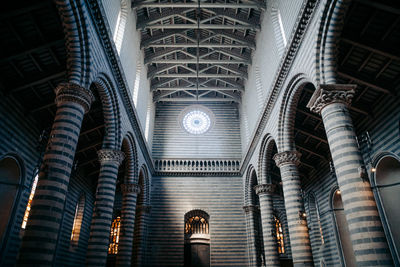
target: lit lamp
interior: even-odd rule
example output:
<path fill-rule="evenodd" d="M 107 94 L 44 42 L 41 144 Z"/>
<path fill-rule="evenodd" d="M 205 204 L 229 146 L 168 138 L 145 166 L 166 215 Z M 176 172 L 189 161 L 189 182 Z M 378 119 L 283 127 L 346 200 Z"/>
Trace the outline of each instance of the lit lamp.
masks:
<path fill-rule="evenodd" d="M 299 218 L 304 220 L 305 218 L 306 220 L 306 216 L 307 216 L 305 211 L 299 211 Z"/>

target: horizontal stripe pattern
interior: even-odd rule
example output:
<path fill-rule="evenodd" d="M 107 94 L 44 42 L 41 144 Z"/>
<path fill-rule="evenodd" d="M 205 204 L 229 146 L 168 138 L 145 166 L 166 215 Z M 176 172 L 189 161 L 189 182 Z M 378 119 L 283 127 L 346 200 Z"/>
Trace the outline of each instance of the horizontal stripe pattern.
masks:
<path fill-rule="evenodd" d="M 90 236 L 87 255 L 86 264 L 88 266 L 103 266 L 106 264 L 110 232 L 112 220 L 114 202 L 119 162 L 113 161 L 101 161 L 100 172 L 98 182 L 95 204 L 91 226 Z"/>
<path fill-rule="evenodd" d="M 304 211 L 303 201 L 301 195 L 301 182 L 297 165 L 294 163 L 285 163 L 280 166 L 280 168 L 285 205 L 288 224 L 293 262 L 294 266 L 314 266 L 313 261 L 307 223 L 304 219 L 300 219 L 299 214 L 300 212 Z"/>
<path fill-rule="evenodd" d="M 20 256 L 18 261 L 19 265 L 51 265 L 54 259 L 54 255 L 64 210 L 64 204 L 67 192 L 72 166 L 81 126 L 85 110 L 81 104 L 67 101 L 58 104 L 56 115 L 39 175 L 39 179 L 28 222 L 25 232 L 20 252 Z"/>
<path fill-rule="evenodd" d="M 321 112 L 335 168 L 344 208 L 355 255 L 358 265 L 363 266 L 392 266 L 391 257 L 388 248 L 372 191 L 368 181 L 361 178 L 360 171 L 363 166 L 363 160 L 360 153 L 349 111 L 345 103 L 331 103 L 323 108 Z"/>

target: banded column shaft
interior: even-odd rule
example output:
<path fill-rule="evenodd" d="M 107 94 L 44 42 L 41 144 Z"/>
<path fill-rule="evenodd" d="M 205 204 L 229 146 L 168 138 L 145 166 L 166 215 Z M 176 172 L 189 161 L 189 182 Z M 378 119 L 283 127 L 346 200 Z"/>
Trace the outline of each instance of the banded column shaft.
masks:
<path fill-rule="evenodd" d="M 133 266 L 141 267 L 145 265 L 144 261 L 146 257 L 147 239 L 147 231 L 148 219 L 151 208 L 151 206 L 147 205 L 140 205 L 137 208 L 138 217 L 137 215 L 137 223 L 134 230 L 135 232 L 134 248 L 133 249 Z"/>
<path fill-rule="evenodd" d="M 132 254 L 134 235 L 135 218 L 136 208 L 137 196 L 140 192 L 140 187 L 136 184 L 122 184 L 121 187 L 123 195 L 121 217 L 121 230 L 119 248 L 116 265 L 119 266 L 131 266 Z"/>
<path fill-rule="evenodd" d="M 248 257 L 249 267 L 257 267 L 257 246 L 255 232 L 256 227 L 255 222 L 255 213 L 259 211 L 258 210 L 256 206 L 252 205 L 248 205 L 243 207 L 245 214 L 246 223 L 248 248 Z"/>
<path fill-rule="evenodd" d="M 384 266 L 393 265 L 380 219 L 372 191 L 370 186 L 356 138 L 354 128 L 349 111 L 348 107 L 355 92 L 355 85 L 322 85 L 316 91 L 307 106 L 313 111 L 321 114 L 325 129 L 334 165 L 343 203 L 345 214 L 349 229 L 356 260 L 359 266 Z"/>
<path fill-rule="evenodd" d="M 93 99 L 91 92 L 75 84 L 69 83 L 62 83 L 56 89 L 56 99 L 57 109 L 55 118 L 39 175 L 38 183 L 32 204 L 29 219 L 25 231 L 19 255 L 18 265 L 41 266 L 50 266 L 54 260 L 54 255 L 64 209 L 64 204 L 68 188 L 69 181 L 77 144 L 84 115 L 89 109 Z"/>
<path fill-rule="evenodd" d="M 96 194 L 96 199 L 94 205 L 94 210 L 91 224 L 91 228 L 86 261 L 86 266 L 105 266 L 106 262 L 109 242 L 110 231 L 112 220 L 114 202 L 117 178 L 119 165 L 121 164 L 124 157 L 123 152 L 109 149 L 103 149 L 98 151 L 98 153 L 100 164 L 100 171 Z"/>
<path fill-rule="evenodd" d="M 297 151 L 288 151 L 286 152 L 279 153 L 274 156 L 275 163 L 280 169 L 286 211 L 288 224 L 293 261 L 294 266 L 314 266 L 313 263 L 312 253 L 307 224 L 306 219 L 299 216 L 304 212 L 304 206 L 301 194 L 301 182 L 298 170 L 298 167 L 300 155 Z"/>
<path fill-rule="evenodd" d="M 265 262 L 266 266 L 273 266 L 280 267 L 280 262 L 278 254 L 276 238 L 272 233 L 276 232 L 273 219 L 273 207 L 272 194 L 275 189 L 275 185 L 271 184 L 264 184 L 262 185 L 258 185 L 254 188 L 259 197 L 262 226 L 263 237 L 265 257 Z"/>

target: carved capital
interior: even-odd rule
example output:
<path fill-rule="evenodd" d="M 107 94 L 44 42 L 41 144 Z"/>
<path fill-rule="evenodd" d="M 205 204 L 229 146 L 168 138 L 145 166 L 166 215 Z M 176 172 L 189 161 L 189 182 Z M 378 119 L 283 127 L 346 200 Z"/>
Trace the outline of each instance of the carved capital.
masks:
<path fill-rule="evenodd" d="M 263 184 L 261 185 L 256 185 L 254 188 L 257 195 L 272 194 L 275 192 L 276 186 L 277 185 L 271 184 Z"/>
<path fill-rule="evenodd" d="M 140 186 L 138 184 L 128 183 L 124 183 L 126 184 L 121 184 L 121 190 L 123 194 L 131 193 L 138 194 L 140 193 Z"/>
<path fill-rule="evenodd" d="M 76 84 L 72 83 L 61 83 L 57 86 L 56 91 L 56 96 L 55 101 L 57 105 L 64 102 L 74 102 L 79 104 L 83 106 L 85 112 L 88 112 L 93 101 L 94 101 L 94 97 L 91 91 L 84 88 Z"/>
<path fill-rule="evenodd" d="M 122 162 L 124 158 L 124 154 L 122 151 L 109 149 L 102 149 L 97 152 L 100 163 L 113 162 L 114 162 L 119 166 Z"/>
<path fill-rule="evenodd" d="M 301 153 L 300 153 L 297 151 L 287 151 L 283 152 L 275 154 L 273 158 L 276 164 L 279 168 L 284 165 L 288 164 L 292 164 L 299 165 L 300 161 Z"/>
<path fill-rule="evenodd" d="M 348 84 L 330 84 L 328 85 L 320 85 L 318 89 L 314 93 L 307 105 L 308 108 L 313 112 L 320 114 L 322 109 L 326 106 L 333 103 L 345 103 L 346 105 L 350 105 L 355 93 L 356 85 Z"/>
<path fill-rule="evenodd" d="M 246 205 L 248 206 L 243 206 L 243 211 L 244 209 L 245 213 L 253 212 L 257 212 L 259 211 L 259 207 L 254 205 Z"/>

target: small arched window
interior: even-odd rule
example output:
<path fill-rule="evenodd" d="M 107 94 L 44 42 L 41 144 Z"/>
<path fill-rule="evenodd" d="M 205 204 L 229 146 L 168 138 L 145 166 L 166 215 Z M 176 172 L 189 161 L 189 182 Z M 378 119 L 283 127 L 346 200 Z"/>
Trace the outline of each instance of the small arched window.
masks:
<path fill-rule="evenodd" d="M 80 235 L 80 232 L 82 224 L 84 213 L 85 200 L 85 196 L 83 195 L 82 195 L 76 205 L 74 218 L 72 230 L 71 235 L 71 243 L 74 245 L 78 244 L 79 239 Z"/>
<path fill-rule="evenodd" d="M 118 254 L 119 239 L 120 233 L 121 221 L 121 217 L 119 216 L 113 220 L 111 227 L 110 238 L 110 242 L 108 250 L 108 254 Z"/>
<path fill-rule="evenodd" d="M 26 209 L 24 214 L 23 221 L 21 227 L 23 229 L 25 229 L 27 224 L 31 208 L 32 201 L 34 197 L 38 181 L 38 173 L 37 173 L 34 178 L 32 185 L 31 190 L 28 201 Z"/>
<path fill-rule="evenodd" d="M 284 242 L 283 231 L 282 226 L 280 220 L 276 217 L 274 217 L 275 223 L 275 230 L 277 245 L 278 249 L 278 253 L 280 254 L 284 254 L 285 252 Z"/>
<path fill-rule="evenodd" d="M 193 216 L 187 219 L 185 225 L 185 234 L 190 234 L 188 235 L 195 234 L 209 234 L 209 229 L 208 222 L 204 217 L 196 215 L 197 216 Z"/>

